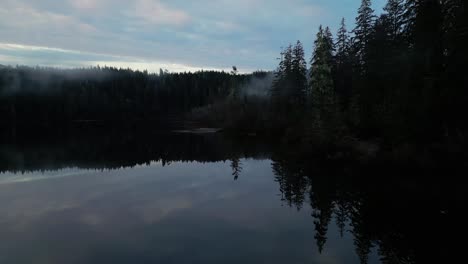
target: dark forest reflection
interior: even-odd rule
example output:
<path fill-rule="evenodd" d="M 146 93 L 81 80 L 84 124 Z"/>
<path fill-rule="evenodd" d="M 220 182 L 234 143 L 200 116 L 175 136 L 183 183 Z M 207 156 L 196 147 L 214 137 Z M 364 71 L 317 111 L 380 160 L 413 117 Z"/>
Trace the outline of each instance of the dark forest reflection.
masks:
<path fill-rule="evenodd" d="M 290 206 L 300 210 L 309 204 L 312 211 L 313 223 L 315 227 L 315 239 L 320 253 L 327 247 L 327 233 L 330 226 L 335 223 L 342 237 L 345 232 L 351 232 L 354 238 L 354 246 L 361 263 L 368 263 L 368 258 L 372 248 L 377 248 L 381 263 L 444 263 L 454 255 L 452 245 L 447 241 L 454 241 L 456 232 L 453 226 L 461 216 L 466 200 L 460 173 L 454 163 L 439 167 L 423 168 L 409 165 L 393 164 L 389 162 L 377 164 L 357 164 L 344 161 L 333 161 L 318 158 L 300 159 L 273 155 L 273 169 L 282 194 L 282 200 Z"/>
<path fill-rule="evenodd" d="M 247 138 L 242 142 L 235 142 L 225 139 L 222 135 L 213 133 L 201 134 L 162 130 L 152 126 L 134 127 L 110 127 L 106 125 L 76 125 L 71 127 L 52 129 L 41 129 L 19 128 L 14 131 L 3 131 L 4 135 L 0 139 L 0 171 L 14 171 L 18 172 L 36 170 L 49 170 L 73 167 L 93 169 L 114 169 L 148 164 L 152 162 L 160 161 L 165 165 L 175 161 L 190 162 L 211 162 L 233 160 L 234 177 L 240 173 L 238 166 L 240 157 L 263 158 L 268 158 L 269 148 L 267 144 L 253 143 L 254 139 Z"/>
<path fill-rule="evenodd" d="M 207 162 L 226 161 L 231 170 L 233 180 L 243 181 L 243 165 L 250 165 L 244 158 L 270 159 L 274 180 L 279 187 L 281 201 L 270 201 L 311 213 L 310 224 L 315 230 L 314 238 L 317 250 L 321 253 L 335 247 L 328 239 L 330 229 L 334 224 L 341 237 L 351 233 L 354 241 L 353 247 L 361 263 L 368 263 L 371 252 L 377 252 L 381 263 L 444 263 L 453 252 L 452 244 L 454 240 L 456 225 L 463 213 L 466 199 L 465 186 L 461 182 L 456 161 L 450 161 L 425 167 L 382 160 L 359 162 L 345 157 L 334 158 L 321 154 L 304 154 L 288 155 L 289 151 L 278 148 L 271 144 L 259 143 L 258 139 L 247 138 L 232 140 L 218 134 L 169 133 L 151 129 L 141 130 L 132 128 L 123 131 L 100 128 L 78 128 L 80 129 L 48 132 L 48 139 L 44 140 L 44 133 L 36 132 L 38 137 L 31 137 L 30 132 L 19 131 L 4 136 L 0 149 L 0 172 L 18 173 L 41 170 L 53 170 L 74 167 L 90 169 L 113 169 L 148 164 L 158 160 L 164 165 L 169 165 L 173 162 Z"/>

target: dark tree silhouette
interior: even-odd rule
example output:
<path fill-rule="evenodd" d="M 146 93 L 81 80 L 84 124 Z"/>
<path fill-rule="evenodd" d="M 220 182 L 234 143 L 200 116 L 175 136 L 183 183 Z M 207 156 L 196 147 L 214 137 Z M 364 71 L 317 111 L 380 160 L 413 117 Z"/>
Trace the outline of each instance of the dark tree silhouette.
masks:
<path fill-rule="evenodd" d="M 233 158 L 232 160 L 231 158 L 231 163 L 232 175 L 234 178 L 234 180 L 237 180 L 239 178 L 240 174 L 242 171 L 242 163 L 241 163 L 239 158 Z"/>

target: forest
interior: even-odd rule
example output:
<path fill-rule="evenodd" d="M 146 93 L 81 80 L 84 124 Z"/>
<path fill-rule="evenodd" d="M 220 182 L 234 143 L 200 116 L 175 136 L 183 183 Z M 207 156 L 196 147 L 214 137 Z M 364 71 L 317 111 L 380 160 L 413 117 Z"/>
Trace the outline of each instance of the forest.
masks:
<path fill-rule="evenodd" d="M 211 104 L 220 99 L 228 96 L 235 85 L 240 85 L 253 76 L 260 76 L 265 73 L 258 72 L 247 75 L 237 75 L 223 72 L 203 71 L 192 73 L 171 73 L 161 70 L 159 74 L 108 67 L 97 67 L 78 69 L 64 69 L 18 66 L 14 67 L 4 66 L 0 68 L 0 108 L 3 124 L 21 123 L 46 124 L 52 125 L 80 121 L 152 121 L 186 112 L 193 108 Z"/>
<path fill-rule="evenodd" d="M 248 134 L 262 134 L 301 144 L 335 144 L 346 139 L 375 140 L 390 146 L 405 144 L 436 144 L 450 146 L 460 146 L 466 143 L 467 125 L 464 108 L 468 100 L 467 88 L 468 54 L 468 24 L 467 3 L 462 0 L 389 0 L 382 12 L 374 12 L 370 0 L 362 0 L 353 29 L 348 29 L 344 18 L 335 37 L 328 26 L 319 26 L 312 55 L 307 60 L 302 43 L 298 41 L 281 50 L 278 68 L 272 72 L 256 72 L 249 74 L 239 74 L 235 66 L 231 72 L 200 71 L 193 73 L 172 73 L 162 70 L 158 74 L 110 67 L 96 67 L 84 69 L 59 69 L 19 66 L 0 66 L 0 126 L 8 127 L 27 124 L 55 126 L 67 123 L 98 121 L 117 122 L 122 124 L 135 122 L 156 123 L 165 119 L 180 118 L 195 121 L 205 126 L 222 127 L 227 131 Z"/>
<path fill-rule="evenodd" d="M 389 0 L 380 16 L 371 7 L 371 0 L 363 0 L 359 9 L 354 29 L 348 31 L 344 18 L 335 37 L 328 26 L 320 26 L 316 35 L 313 53 L 308 64 L 302 43 L 298 41 L 282 50 L 270 95 L 270 122 L 290 137 L 307 142 L 334 142 L 346 137 L 354 137 L 364 139 L 377 139 L 390 145 L 405 142 L 419 143 L 436 142 L 457 145 L 466 142 L 467 127 L 464 106 L 467 102 L 468 38 L 468 18 L 466 2 L 461 1 L 413 0 Z M 256 120 L 266 119 L 262 116 Z"/>

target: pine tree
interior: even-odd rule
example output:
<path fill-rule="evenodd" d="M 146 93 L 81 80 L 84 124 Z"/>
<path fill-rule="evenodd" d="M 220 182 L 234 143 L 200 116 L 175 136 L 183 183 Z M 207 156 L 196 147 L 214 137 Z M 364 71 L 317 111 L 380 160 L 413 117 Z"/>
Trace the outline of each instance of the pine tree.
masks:
<path fill-rule="evenodd" d="M 340 27 L 337 34 L 337 40 L 335 45 L 336 47 L 336 61 L 338 65 L 339 66 L 344 64 L 347 56 L 349 46 L 349 38 L 347 28 L 346 30 L 345 20 L 343 17 L 341 21 Z"/>
<path fill-rule="evenodd" d="M 331 61 L 333 49 L 330 45 L 329 37 L 320 25 L 317 37 L 311 62 L 310 82 L 309 87 L 311 91 L 311 98 L 313 133 L 318 137 L 323 139 L 334 136 L 336 129 L 339 128 L 338 123 L 339 119 L 337 103 L 335 96 Z"/>
<path fill-rule="evenodd" d="M 274 74 L 274 78 L 271 92 L 271 96 L 276 103 L 282 95 L 282 91 L 284 83 L 286 78 L 285 59 L 285 51 L 286 50 L 282 49 L 280 55 L 279 61 L 280 59 L 280 61 L 276 70 Z"/>
<path fill-rule="evenodd" d="M 358 15 L 356 19 L 356 27 L 353 31 L 354 35 L 355 33 L 354 39 L 355 51 L 358 58 L 358 62 L 361 69 L 361 73 L 365 73 L 365 66 L 367 58 L 367 50 L 373 24 L 375 19 L 374 15 L 374 11 L 371 7 L 371 0 L 362 0 L 361 5 L 358 11 Z"/>
<path fill-rule="evenodd" d="M 286 85 L 285 89 L 287 89 L 287 94 L 289 94 L 290 87 L 293 74 L 293 48 L 291 44 L 290 43 L 286 49 L 285 48 L 284 55 L 284 74 Z"/>
<path fill-rule="evenodd" d="M 287 127 L 291 121 L 297 121 L 292 117 L 297 117 L 296 112 L 297 107 L 294 95 L 296 91 L 294 88 L 294 80 L 293 59 L 294 57 L 292 45 L 288 45 L 288 47 L 281 52 L 281 59 L 277 70 L 275 76 L 271 93 L 272 94 L 273 112 L 272 114 L 276 116 L 277 122 L 276 122 L 278 127 Z"/>
<path fill-rule="evenodd" d="M 405 0 L 404 4 L 403 25 L 403 32 L 406 40 L 409 45 L 412 46 L 414 45 L 414 35 L 416 19 L 417 9 L 419 5 L 420 0 Z"/>
<path fill-rule="evenodd" d="M 337 33 L 337 40 L 335 44 L 336 53 L 334 59 L 334 66 L 333 73 L 334 77 L 335 89 L 340 104 L 342 109 L 348 108 L 350 100 L 352 93 L 352 68 L 350 54 L 350 39 L 346 27 L 344 18 L 342 18 L 340 27 Z"/>
<path fill-rule="evenodd" d="M 405 11 L 404 0 L 389 0 L 384 8 L 386 12 L 386 17 L 388 20 L 388 24 L 390 27 L 389 32 L 390 30 L 390 37 L 392 41 L 395 41 L 401 36 L 405 19 L 404 14 L 405 16 Z"/>
<path fill-rule="evenodd" d="M 333 60 L 333 56 L 335 51 L 335 47 L 332 33 L 331 32 L 329 27 L 327 26 L 325 29 L 324 34 L 324 38 L 326 45 L 326 49 L 331 52 L 329 52 L 329 57 L 328 59 L 331 64 Z"/>
<path fill-rule="evenodd" d="M 303 46 L 301 42 L 297 40 L 297 44 L 294 47 L 292 51 L 292 71 L 293 77 L 292 75 L 292 80 L 293 86 L 292 84 L 293 94 L 294 100 L 301 106 L 304 104 L 307 85 L 307 63 L 305 59 L 305 55 Z"/>
<path fill-rule="evenodd" d="M 364 93 L 362 98 L 367 107 L 367 111 L 366 116 L 370 122 L 366 124 L 368 129 L 372 129 L 374 133 L 383 133 L 390 121 L 392 104 L 391 100 L 395 90 L 401 85 L 396 81 L 401 75 L 398 70 L 402 68 L 396 59 L 402 51 L 397 48 L 396 42 L 392 41 L 392 24 L 391 20 L 387 14 L 382 14 L 376 21 L 374 26 L 369 44 L 368 53 L 368 69 L 366 79 L 366 90 L 363 90 Z"/>
<path fill-rule="evenodd" d="M 332 56 L 332 51 L 325 35 L 321 27 L 318 34 L 311 63 L 312 65 L 310 76 L 310 88 L 312 92 L 312 101 L 315 108 L 322 109 L 327 106 L 331 102 L 333 97 L 334 97 L 332 73 L 332 66 L 330 63 L 330 59 Z"/>
<path fill-rule="evenodd" d="M 352 50 L 353 76 L 353 101 L 355 109 L 359 109 L 359 118 L 352 118 L 360 121 L 360 130 L 367 134 L 372 129 L 373 121 L 371 118 L 373 109 L 372 108 L 374 102 L 372 95 L 375 92 L 369 83 L 370 55 L 372 53 L 370 50 L 370 43 L 373 35 L 374 23 L 375 19 L 374 12 L 371 7 L 371 0 L 362 0 L 360 8 L 358 10 L 358 15 L 356 18 L 356 26 L 353 32 L 354 34 Z"/>

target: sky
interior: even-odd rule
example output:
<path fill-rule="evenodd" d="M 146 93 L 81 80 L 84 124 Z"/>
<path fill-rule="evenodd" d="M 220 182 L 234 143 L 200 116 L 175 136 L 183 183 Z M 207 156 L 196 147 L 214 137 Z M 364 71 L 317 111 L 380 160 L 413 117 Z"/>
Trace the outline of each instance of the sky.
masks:
<path fill-rule="evenodd" d="M 319 25 L 329 26 L 335 33 L 342 17 L 346 19 L 348 28 L 352 30 L 360 0 L 166 0 L 2 0 L 0 7 L 0 64 L 60 67 L 68 68 L 96 66 L 110 66 L 158 72 L 160 68 L 175 72 L 203 70 L 230 70 L 234 64 L 241 72 L 250 72 L 256 70 L 272 70 L 276 68 L 278 55 L 282 47 L 301 39 L 309 58 L 312 51 L 314 38 Z M 377 13 L 381 12 L 385 0 L 373 0 L 373 7 Z"/>

